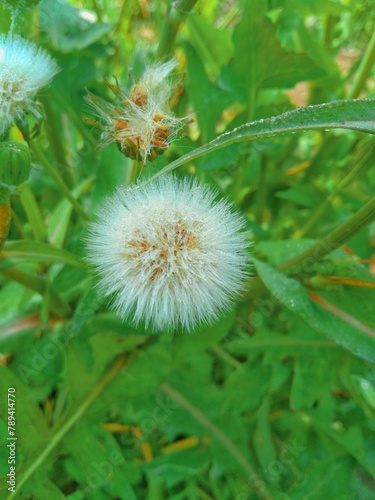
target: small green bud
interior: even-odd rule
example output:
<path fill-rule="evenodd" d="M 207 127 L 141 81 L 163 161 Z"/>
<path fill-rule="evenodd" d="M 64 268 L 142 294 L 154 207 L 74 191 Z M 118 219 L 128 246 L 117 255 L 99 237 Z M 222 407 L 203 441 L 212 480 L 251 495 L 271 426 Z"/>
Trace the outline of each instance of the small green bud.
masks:
<path fill-rule="evenodd" d="M 6 142 L 0 143 L 0 184 L 2 184 L 10 187 L 14 187 L 19 185 L 26 181 L 29 177 L 31 168 L 31 157 L 29 149 L 27 145 L 21 142 L 13 141 L 8 141 Z"/>

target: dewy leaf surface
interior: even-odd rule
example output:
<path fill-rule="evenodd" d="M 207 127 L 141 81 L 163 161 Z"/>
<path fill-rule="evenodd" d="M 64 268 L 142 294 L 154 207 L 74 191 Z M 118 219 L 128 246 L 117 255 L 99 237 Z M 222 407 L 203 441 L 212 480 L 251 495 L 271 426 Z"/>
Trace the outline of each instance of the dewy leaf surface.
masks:
<path fill-rule="evenodd" d="M 178 167 L 203 155 L 237 142 L 268 138 L 287 133 L 301 132 L 309 130 L 325 130 L 338 128 L 349 129 L 375 134 L 375 99 L 355 99 L 353 100 L 344 100 L 316 105 L 296 109 L 278 116 L 247 123 L 221 135 L 204 146 L 200 147 L 172 162 L 145 182 L 144 185 L 150 182 L 161 175 L 171 171 Z"/>
<path fill-rule="evenodd" d="M 372 337 L 356 329 L 346 322 L 331 314 L 323 308 L 317 306 L 311 301 L 305 288 L 296 280 L 286 276 L 264 263 L 254 259 L 255 265 L 260 277 L 272 295 L 288 309 L 296 314 L 315 330 L 321 333 L 341 346 L 347 349 L 357 356 L 370 361 L 375 361 L 375 338 Z"/>

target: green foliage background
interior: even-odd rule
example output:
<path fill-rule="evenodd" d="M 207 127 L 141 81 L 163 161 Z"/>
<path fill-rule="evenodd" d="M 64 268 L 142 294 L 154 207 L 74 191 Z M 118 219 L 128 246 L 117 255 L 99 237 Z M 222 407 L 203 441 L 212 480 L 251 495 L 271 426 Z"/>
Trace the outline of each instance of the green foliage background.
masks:
<path fill-rule="evenodd" d="M 0 4 L 0 32 L 7 33 L 10 28 L 46 48 L 56 59 L 62 71 L 40 96 L 45 112 L 45 123 L 37 125 L 31 144 L 34 167 L 29 181 L 12 198 L 12 226 L 0 259 L 0 497 L 7 499 L 7 388 L 16 388 L 17 493 L 8 498 L 44 500 L 166 499 L 375 499 L 375 428 L 374 209 L 365 216 L 360 211 L 375 195 L 374 145 L 375 115 L 374 100 L 300 111 L 277 119 L 272 118 L 297 107 L 359 97 L 375 98 L 373 62 L 375 6 L 371 0 L 310 0 L 182 1 L 171 4 L 165 1 L 25 0 Z M 94 277 L 83 261 L 86 222 L 49 173 L 55 170 L 91 218 L 104 198 L 120 184 L 129 183 L 139 171 L 144 179 L 172 166 L 220 189 L 246 216 L 253 239 L 254 277 L 242 302 L 216 324 L 189 334 L 153 334 L 120 321 L 97 293 Z M 113 146 L 97 150 L 100 134 L 82 121 L 90 115 L 83 99 L 87 89 L 107 99 L 111 99 L 102 77 L 115 75 L 125 90 L 155 56 L 167 58 L 174 53 L 179 59 L 181 72 L 186 72 L 184 91 L 174 112 L 178 116 L 195 115 L 184 136 L 172 144 L 167 153 L 142 170 Z M 258 121 L 209 146 L 205 145 L 223 133 L 251 121 Z M 310 251 L 321 240 L 327 244 L 323 253 Z M 334 230 L 348 224 L 339 241 Z M 21 138 L 16 126 L 10 132 L 13 139 Z"/>

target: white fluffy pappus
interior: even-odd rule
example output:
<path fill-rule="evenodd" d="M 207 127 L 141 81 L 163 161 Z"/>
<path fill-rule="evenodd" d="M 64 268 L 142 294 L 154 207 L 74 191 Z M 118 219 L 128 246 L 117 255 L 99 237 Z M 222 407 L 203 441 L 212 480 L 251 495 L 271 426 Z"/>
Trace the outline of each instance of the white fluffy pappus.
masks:
<path fill-rule="evenodd" d="M 185 124 L 189 121 L 189 117 L 177 118 L 172 114 L 171 109 L 175 100 L 182 89 L 177 82 L 173 82 L 169 75 L 179 62 L 175 59 L 162 63 L 154 64 L 146 68 L 144 75 L 138 82 L 133 85 L 128 96 L 121 89 L 118 84 L 114 85 L 105 80 L 110 89 L 114 92 L 118 101 L 116 105 L 110 103 L 90 92 L 84 97 L 93 109 L 99 121 L 88 119 L 87 121 L 102 130 L 100 147 L 104 147 L 113 142 L 117 144 L 121 152 L 132 159 L 142 161 L 145 165 L 148 160 L 154 160 L 168 148 L 170 144 L 176 137 Z"/>
<path fill-rule="evenodd" d="M 34 98 L 38 90 L 47 85 L 59 69 L 56 63 L 48 53 L 34 44 L 16 35 L 10 35 L 6 36 L 2 35 L 0 38 L 0 135 L 4 132 L 15 119 L 20 119 L 26 111 L 31 111 L 36 117 L 40 117 Z"/>
<path fill-rule="evenodd" d="M 135 325 L 144 320 L 146 326 L 158 330 L 182 328 L 189 331 L 200 323 L 210 323 L 217 319 L 221 313 L 229 308 L 242 291 L 248 274 L 246 270 L 248 264 L 246 234 L 243 230 L 246 221 L 241 215 L 233 211 L 230 203 L 224 200 L 215 202 L 216 193 L 207 187 L 187 179 L 179 179 L 171 175 L 166 175 L 143 187 L 121 188 L 107 200 L 99 212 L 97 221 L 91 224 L 87 245 L 88 249 L 88 260 L 95 266 L 100 278 L 100 287 L 105 296 L 113 295 L 115 308 L 122 319 L 132 318 Z"/>

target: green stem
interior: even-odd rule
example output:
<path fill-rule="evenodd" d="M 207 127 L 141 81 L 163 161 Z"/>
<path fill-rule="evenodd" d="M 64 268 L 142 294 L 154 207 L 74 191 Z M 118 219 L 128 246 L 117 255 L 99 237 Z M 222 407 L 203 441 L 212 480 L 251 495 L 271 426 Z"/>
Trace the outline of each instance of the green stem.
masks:
<path fill-rule="evenodd" d="M 162 384 L 162 390 L 173 399 L 181 406 L 184 408 L 214 436 L 228 451 L 241 466 L 253 481 L 261 482 L 253 468 L 245 457 L 232 440 L 231 440 L 202 413 L 199 409 L 194 406 L 182 395 L 174 389 L 166 384 Z M 272 497 L 264 490 L 263 497 L 267 500 L 271 500 Z"/>
<path fill-rule="evenodd" d="M 250 68 L 249 70 L 250 78 L 249 97 L 247 102 L 246 113 L 246 122 L 252 122 L 255 115 L 256 102 L 258 90 L 257 89 L 257 78 L 256 65 L 254 55 L 257 50 L 253 38 L 253 32 L 248 34 L 251 38 L 253 50 L 251 51 L 253 55 L 249 60 Z M 242 150 L 236 175 L 231 189 L 233 198 L 239 203 L 241 202 L 242 192 L 242 188 L 244 184 L 244 173 L 249 157 L 249 147 L 245 144 Z"/>
<path fill-rule="evenodd" d="M 368 164 L 369 160 L 371 161 L 373 157 L 374 148 L 370 146 L 370 148 L 366 141 L 366 148 L 364 153 L 362 147 L 355 156 L 354 161 L 355 165 L 345 177 L 340 181 L 336 187 L 328 196 L 325 200 L 313 213 L 302 229 L 298 230 L 292 235 L 292 239 L 300 239 L 313 228 L 317 226 L 317 223 L 340 192 L 349 184 L 362 168 Z"/>
<path fill-rule="evenodd" d="M 93 390 L 83 402 L 79 408 L 76 411 L 55 434 L 49 442 L 49 443 L 43 451 L 26 471 L 18 482 L 17 487 L 20 491 L 22 487 L 37 469 L 41 466 L 48 456 L 77 422 L 85 413 L 92 404 L 98 397 L 109 383 L 118 373 L 125 363 L 125 358 L 123 357 L 118 361 Z M 8 498 L 9 499 L 13 498 L 11 493 Z"/>
<path fill-rule="evenodd" d="M 242 366 L 242 363 L 227 353 L 220 345 L 216 344 L 212 346 L 211 350 L 219 357 L 235 368 L 237 369 Z"/>
<path fill-rule="evenodd" d="M 141 173 L 144 166 L 143 163 L 140 162 L 136 160 L 133 160 L 132 166 L 130 171 L 129 180 L 129 184 L 133 184 L 137 180 Z"/>
<path fill-rule="evenodd" d="M 309 249 L 297 256 L 282 264 L 279 269 L 283 271 L 288 270 L 294 270 L 299 268 L 298 272 L 303 271 L 303 268 L 310 263 L 311 259 L 319 261 L 341 246 L 372 221 L 375 217 L 375 196 L 370 201 L 355 214 L 325 237 L 319 241 Z"/>
<path fill-rule="evenodd" d="M 255 195 L 254 211 L 257 218 L 258 223 L 261 224 L 264 222 L 264 213 L 266 208 L 268 188 L 269 184 L 268 183 L 268 174 L 269 164 L 266 162 L 262 162 L 261 165 L 262 165 L 260 174 L 259 185 Z"/>
<path fill-rule="evenodd" d="M 11 213 L 12 221 L 13 221 L 16 227 L 20 237 L 20 239 L 26 239 L 26 238 L 22 223 L 20 221 L 18 216 L 14 211 L 12 208 Z"/>
<path fill-rule="evenodd" d="M 351 87 L 346 98 L 351 99 L 358 97 L 366 82 L 370 74 L 372 67 L 375 62 L 375 31 L 374 31 L 365 53 L 362 59 L 359 67 Z"/>
<path fill-rule="evenodd" d="M 123 22 L 128 6 L 128 0 L 123 0 L 119 15 L 117 24 L 115 26 L 113 33 L 114 34 L 120 33 L 122 28 Z"/>
<path fill-rule="evenodd" d="M 102 22 L 101 8 L 100 7 L 97 1 L 98 0 L 92 0 L 92 5 L 95 12 L 97 16 L 98 21 L 101 22 Z"/>
<path fill-rule="evenodd" d="M 157 58 L 162 59 L 168 57 L 172 53 L 176 36 L 181 24 L 197 2 L 197 0 L 172 0 L 168 8 L 168 10 L 162 26 L 157 53 Z"/>
<path fill-rule="evenodd" d="M 49 174 L 56 183 L 61 191 L 68 199 L 77 212 L 82 216 L 84 220 L 89 220 L 88 215 L 73 195 L 68 187 L 64 182 L 62 178 L 58 172 L 51 164 L 37 144 L 34 142 L 31 143 L 31 148 L 35 154 Z"/>
<path fill-rule="evenodd" d="M 45 129 L 47 134 L 48 139 L 51 150 L 56 163 L 65 167 L 69 164 L 68 163 L 62 142 L 60 134 L 58 133 L 59 129 L 59 124 L 56 118 L 56 116 L 50 103 L 50 99 L 43 97 L 41 100 L 46 117 Z M 70 188 L 73 184 L 74 178 L 73 180 L 72 170 L 69 168 L 64 168 L 64 172 L 62 177 Z"/>
<path fill-rule="evenodd" d="M 354 215 L 325 237 L 320 240 L 310 248 L 298 255 L 280 265 L 277 269 L 281 271 L 296 275 L 305 273 L 307 269 L 311 269 L 311 264 L 319 262 L 332 252 L 344 244 L 348 240 L 375 219 L 375 195 L 371 200 Z M 247 298 L 253 297 L 266 290 L 265 286 L 259 278 L 252 280 L 250 286 L 251 288 L 247 294 Z"/>
<path fill-rule="evenodd" d="M 241 5 L 235 3 L 232 7 L 222 19 L 220 23 L 219 25 L 218 23 L 218 28 L 223 29 L 227 28 L 241 12 Z"/>

